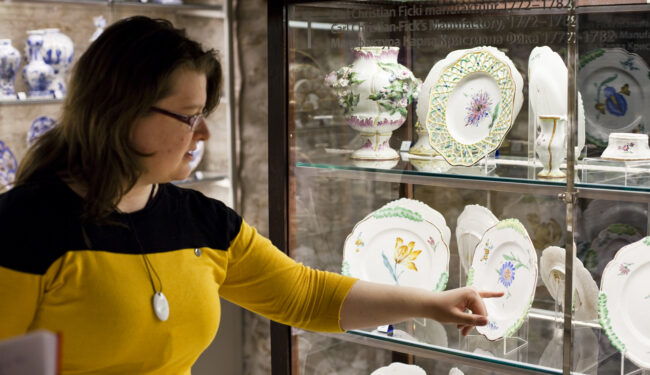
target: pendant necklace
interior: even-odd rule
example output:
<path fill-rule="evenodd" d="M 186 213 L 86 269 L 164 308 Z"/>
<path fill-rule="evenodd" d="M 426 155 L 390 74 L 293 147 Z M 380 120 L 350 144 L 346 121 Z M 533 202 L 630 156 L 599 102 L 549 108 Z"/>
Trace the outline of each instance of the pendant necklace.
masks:
<path fill-rule="evenodd" d="M 154 312 L 160 321 L 166 321 L 169 316 L 170 310 L 168 301 L 166 297 L 163 293 L 162 281 L 149 259 L 139 238 L 130 214 L 127 214 L 131 230 L 132 230 L 142 256 L 153 291 L 152 304 Z M 145 208 L 149 206 L 154 195 L 156 184 L 153 184 Z M 152 275 L 152 270 L 160 286 L 160 290 L 157 290 Z"/>

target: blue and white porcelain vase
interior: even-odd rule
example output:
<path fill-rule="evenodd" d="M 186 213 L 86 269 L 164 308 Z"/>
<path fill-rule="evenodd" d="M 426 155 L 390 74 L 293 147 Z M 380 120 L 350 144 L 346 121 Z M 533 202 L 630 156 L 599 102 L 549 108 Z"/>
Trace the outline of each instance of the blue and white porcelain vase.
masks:
<path fill-rule="evenodd" d="M 43 38 L 44 32 L 40 30 L 28 31 L 29 35 L 26 42 L 26 51 L 29 51 L 29 63 L 23 69 L 23 79 L 29 89 L 28 96 L 32 98 L 53 98 L 51 87 L 54 77 L 54 71 L 52 67 L 44 62 L 41 53 L 41 49 L 43 45 Z"/>
<path fill-rule="evenodd" d="M 352 153 L 351 158 L 359 160 L 399 160 L 399 154 L 389 146 L 389 140 L 393 131 L 401 126 L 407 117 L 407 107 L 417 97 L 421 83 L 410 70 L 397 62 L 399 47 L 358 47 L 353 50 L 354 62 L 328 74 L 325 78 L 326 84 L 333 88 L 338 98 L 339 105 L 344 108 L 344 115 L 350 127 L 359 132 L 362 140 L 362 147 Z"/>
<path fill-rule="evenodd" d="M 183 1 L 181 0 L 154 0 L 154 3 L 160 4 L 171 5 L 178 5 L 183 4 Z"/>
<path fill-rule="evenodd" d="M 71 66 L 74 55 L 74 45 L 71 39 L 66 35 L 59 31 L 61 30 L 54 28 L 43 29 L 43 44 L 41 50 L 44 62 L 52 67 L 54 71 L 54 78 L 51 89 L 55 97 L 59 97 L 63 95 L 67 92 L 66 76 Z"/>
<path fill-rule="evenodd" d="M 16 95 L 14 83 L 16 75 L 21 63 L 21 57 L 19 51 L 11 45 L 11 39 L 0 39 L 0 99 L 16 99 Z"/>

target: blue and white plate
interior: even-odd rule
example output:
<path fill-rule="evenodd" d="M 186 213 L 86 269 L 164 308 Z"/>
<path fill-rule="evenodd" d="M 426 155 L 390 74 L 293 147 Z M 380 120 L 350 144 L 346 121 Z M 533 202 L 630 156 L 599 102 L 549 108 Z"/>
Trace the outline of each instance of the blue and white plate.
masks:
<path fill-rule="evenodd" d="M 8 189 L 10 189 L 13 185 L 15 178 L 16 171 L 18 166 L 16 159 L 14 155 L 7 145 L 2 141 L 0 141 L 0 185 Z"/>
<path fill-rule="evenodd" d="M 32 122 L 28 131 L 27 138 L 27 142 L 29 147 L 31 147 L 39 137 L 56 126 L 57 122 L 53 119 L 49 117 L 45 116 L 41 116 Z"/>

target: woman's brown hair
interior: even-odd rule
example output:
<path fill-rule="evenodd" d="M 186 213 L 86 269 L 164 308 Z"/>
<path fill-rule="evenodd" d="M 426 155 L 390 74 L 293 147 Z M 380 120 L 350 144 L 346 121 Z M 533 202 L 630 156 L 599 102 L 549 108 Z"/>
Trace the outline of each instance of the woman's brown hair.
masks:
<path fill-rule="evenodd" d="M 222 78 L 222 71 L 214 50 L 204 50 L 200 44 L 186 37 L 184 33 L 165 20 L 137 16 L 118 21 L 106 29 L 96 41 L 92 43 L 73 68 L 67 95 L 59 125 L 41 137 L 27 153 L 17 171 L 16 186 L 57 175 L 81 184 L 85 189 L 83 218 L 102 223 L 114 209 L 122 196 L 132 188 L 144 169 L 138 158 L 146 156 L 136 151 L 130 143 L 130 132 L 135 121 L 149 112 L 151 106 L 171 93 L 171 76 L 176 69 L 183 68 L 205 73 L 207 78 L 207 97 L 205 108 L 206 115 L 215 109 L 219 101 Z"/>

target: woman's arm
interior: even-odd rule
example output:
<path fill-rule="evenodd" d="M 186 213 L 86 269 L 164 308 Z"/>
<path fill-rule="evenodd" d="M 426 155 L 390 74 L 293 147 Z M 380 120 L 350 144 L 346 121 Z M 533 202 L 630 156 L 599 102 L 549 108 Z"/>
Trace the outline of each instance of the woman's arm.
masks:
<path fill-rule="evenodd" d="M 433 292 L 418 288 L 394 286 L 374 283 L 359 280 L 354 285 L 345 299 L 341 308 L 340 323 L 342 329 L 346 330 L 358 328 L 367 328 L 385 324 L 398 322 L 415 317 L 421 317 L 433 319 L 443 323 L 456 323 L 464 336 L 475 326 L 487 325 L 487 313 L 482 298 L 501 297 L 503 293 L 479 291 L 471 287 L 466 287 L 440 292 Z"/>

